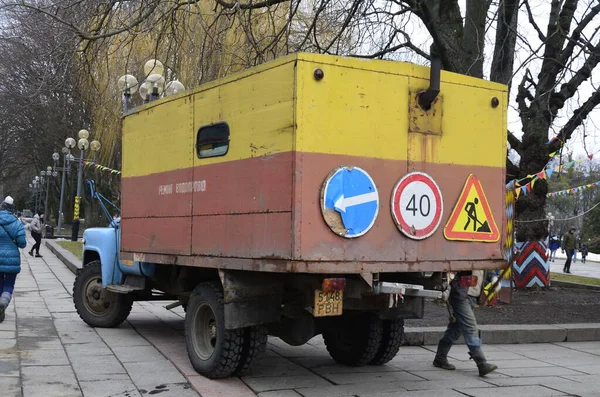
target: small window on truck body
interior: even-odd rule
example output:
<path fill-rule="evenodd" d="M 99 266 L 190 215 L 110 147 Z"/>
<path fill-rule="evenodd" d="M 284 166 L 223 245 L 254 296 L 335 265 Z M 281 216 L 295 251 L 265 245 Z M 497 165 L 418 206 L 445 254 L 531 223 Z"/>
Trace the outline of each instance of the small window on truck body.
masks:
<path fill-rule="evenodd" d="M 228 151 L 230 132 L 228 124 L 224 122 L 201 127 L 198 132 L 196 146 L 198 158 L 206 158 L 222 156 L 226 155 Z"/>

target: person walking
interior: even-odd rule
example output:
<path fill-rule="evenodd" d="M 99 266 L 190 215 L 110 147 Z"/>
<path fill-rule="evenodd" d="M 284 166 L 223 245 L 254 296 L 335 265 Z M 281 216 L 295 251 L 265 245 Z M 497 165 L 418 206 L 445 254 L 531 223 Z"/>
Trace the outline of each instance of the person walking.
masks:
<path fill-rule="evenodd" d="M 577 242 L 577 238 L 575 234 L 576 229 L 575 227 L 571 227 L 568 232 L 563 237 L 561 248 L 562 252 L 566 254 L 567 258 L 564 265 L 563 272 L 566 273 L 571 273 L 570 270 L 572 258 L 575 252 Z"/>
<path fill-rule="evenodd" d="M 4 321 L 5 317 L 5 311 L 11 301 L 17 274 L 21 271 L 20 261 L 20 253 L 19 248 L 25 248 L 27 243 L 23 224 L 13 215 L 13 200 L 11 196 L 7 196 L 0 206 L 0 323 Z"/>
<path fill-rule="evenodd" d="M 557 235 L 553 234 L 550 239 L 549 250 L 550 250 L 550 254 L 548 260 L 554 262 L 556 257 L 556 252 L 560 247 L 560 241 Z"/>
<path fill-rule="evenodd" d="M 455 365 L 448 363 L 448 353 L 462 333 L 469 350 L 469 354 L 477 365 L 480 376 L 484 376 L 497 369 L 497 365 L 488 363 L 481 347 L 482 342 L 479 336 L 474 309 L 480 300 L 484 281 L 492 284 L 495 293 L 499 292 L 500 284 L 496 275 L 490 271 L 460 271 L 450 283 L 450 291 L 444 295 L 448 300 L 447 302 L 453 310 L 446 330 L 438 345 L 437 352 L 432 365 L 447 370 L 455 370 Z"/>
<path fill-rule="evenodd" d="M 35 239 L 35 244 L 29 252 L 28 251 L 29 255 L 34 256 L 34 249 L 36 252 L 35 257 L 42 257 L 39 252 L 41 244 L 42 234 L 42 224 L 40 219 L 42 215 L 41 211 L 38 211 L 34 216 L 32 220 L 30 225 L 31 229 L 31 236 Z"/>
<path fill-rule="evenodd" d="M 581 251 L 582 262 L 585 263 L 586 263 L 586 258 L 588 254 L 588 248 L 587 244 L 583 243 L 581 247 Z"/>

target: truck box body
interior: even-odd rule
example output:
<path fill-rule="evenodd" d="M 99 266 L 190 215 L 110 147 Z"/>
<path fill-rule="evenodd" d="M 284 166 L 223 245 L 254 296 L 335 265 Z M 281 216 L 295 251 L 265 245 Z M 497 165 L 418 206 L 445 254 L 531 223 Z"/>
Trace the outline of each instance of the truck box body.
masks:
<path fill-rule="evenodd" d="M 416 103 L 416 93 L 429 87 L 429 68 L 399 62 L 364 60 L 308 54 L 294 54 L 174 96 L 154 101 L 126 115 L 123 124 L 122 215 L 121 259 L 156 263 L 276 272 L 340 273 L 434 271 L 502 267 L 504 262 L 506 121 L 507 91 L 505 86 L 443 71 L 440 94 L 432 109 L 425 113 Z M 341 166 L 359 167 L 369 173 L 377 187 L 380 207 L 372 228 L 361 237 L 347 238 L 336 235 L 325 222 L 321 208 L 323 183 L 329 174 Z M 399 231 L 391 212 L 392 191 L 403 175 L 417 170 L 435 179 L 444 197 L 441 224 L 430 237 L 420 240 L 409 239 Z M 497 242 L 451 241 L 444 238 L 444 228 L 471 173 L 480 181 L 501 236 Z M 210 145 L 222 139 L 229 129 L 229 146 Z M 199 158 L 198 151 L 208 155 L 227 151 L 224 155 Z M 323 71 L 323 79 L 315 78 L 315 68 Z M 199 132 L 203 141 L 197 148 Z M 500 106 L 491 105 L 495 97 Z"/>

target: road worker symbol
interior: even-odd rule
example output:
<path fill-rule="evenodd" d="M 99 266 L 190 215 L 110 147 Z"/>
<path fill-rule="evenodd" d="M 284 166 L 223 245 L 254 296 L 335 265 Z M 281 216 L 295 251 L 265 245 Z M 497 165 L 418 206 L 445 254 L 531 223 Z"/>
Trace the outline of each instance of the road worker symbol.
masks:
<path fill-rule="evenodd" d="M 449 240 L 475 241 L 482 242 L 498 242 L 500 235 L 499 230 L 496 224 L 482 186 L 480 182 L 474 175 L 470 175 L 467 180 L 460 195 L 457 203 L 444 229 L 444 236 Z"/>
<path fill-rule="evenodd" d="M 488 221 L 481 222 L 477 216 L 477 211 L 476 207 L 479 203 L 479 200 L 476 196 L 472 202 L 467 202 L 464 209 L 467 214 L 468 219 L 463 229 L 465 231 L 469 230 L 470 225 L 472 224 L 473 232 L 478 232 L 487 233 L 491 232 Z"/>

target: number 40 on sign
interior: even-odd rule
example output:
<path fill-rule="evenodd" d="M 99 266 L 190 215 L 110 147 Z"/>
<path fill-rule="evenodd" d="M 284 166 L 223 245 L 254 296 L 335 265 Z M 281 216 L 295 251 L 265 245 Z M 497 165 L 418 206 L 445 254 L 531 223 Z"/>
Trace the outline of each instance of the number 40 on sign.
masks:
<path fill-rule="evenodd" d="M 419 172 L 414 172 L 406 175 L 397 183 L 392 193 L 392 200 L 391 204 L 393 217 L 400 231 L 408 237 L 419 240 L 424 239 L 432 235 L 437 229 L 440 223 L 443 211 L 443 204 L 442 195 L 438 185 L 429 175 Z"/>

